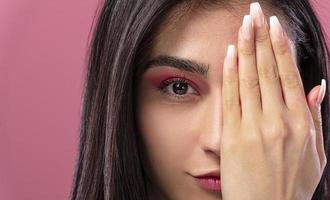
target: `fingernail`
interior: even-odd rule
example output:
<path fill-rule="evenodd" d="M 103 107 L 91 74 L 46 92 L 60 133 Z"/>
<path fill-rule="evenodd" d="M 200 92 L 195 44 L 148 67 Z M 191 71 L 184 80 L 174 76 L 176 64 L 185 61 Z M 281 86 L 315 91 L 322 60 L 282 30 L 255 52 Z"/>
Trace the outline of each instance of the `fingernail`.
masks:
<path fill-rule="evenodd" d="M 235 46 L 233 45 L 228 45 L 227 52 L 227 56 L 226 56 L 228 61 L 230 62 L 226 65 L 229 67 L 234 68 L 235 66 L 234 60 L 235 54 Z"/>
<path fill-rule="evenodd" d="M 317 103 L 319 106 L 322 102 L 326 92 L 326 84 L 325 79 L 322 79 L 321 82 L 321 84 L 319 92 L 317 99 Z"/>
<path fill-rule="evenodd" d="M 252 16 L 253 20 L 254 26 L 258 27 L 262 27 L 264 24 L 264 15 L 261 8 L 260 4 L 257 2 L 255 2 L 250 4 L 250 15 Z"/>
<path fill-rule="evenodd" d="M 271 36 L 274 41 L 280 41 L 284 39 L 284 34 L 283 29 L 277 17 L 275 16 L 271 16 L 270 19 L 270 30 Z"/>
<path fill-rule="evenodd" d="M 245 15 L 243 20 L 242 29 L 242 34 L 244 39 L 246 40 L 250 40 L 252 36 L 252 26 L 251 19 L 250 15 Z"/>

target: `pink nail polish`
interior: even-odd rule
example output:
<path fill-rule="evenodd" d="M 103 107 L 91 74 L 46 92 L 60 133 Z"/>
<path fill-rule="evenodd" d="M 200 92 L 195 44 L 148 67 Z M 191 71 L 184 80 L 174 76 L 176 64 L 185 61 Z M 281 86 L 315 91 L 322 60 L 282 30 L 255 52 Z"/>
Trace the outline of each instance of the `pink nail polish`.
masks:
<path fill-rule="evenodd" d="M 284 34 L 283 29 L 277 17 L 275 16 L 271 16 L 270 19 L 270 33 L 272 37 L 273 40 L 276 41 L 280 41 L 284 39 Z"/>
<path fill-rule="evenodd" d="M 255 2 L 250 4 L 250 15 L 252 16 L 254 24 L 254 26 L 258 27 L 262 27 L 265 23 L 265 20 L 264 15 L 261 8 L 260 4 L 257 2 Z"/>
<path fill-rule="evenodd" d="M 321 81 L 321 85 L 317 99 L 316 103 L 319 105 L 321 104 L 325 95 L 326 89 L 326 84 L 325 79 L 322 79 Z"/>
<path fill-rule="evenodd" d="M 245 40 L 250 40 L 252 37 L 252 25 L 250 15 L 245 15 L 243 19 L 242 30 L 242 35 Z"/>
<path fill-rule="evenodd" d="M 227 49 L 227 57 L 226 55 L 228 62 L 229 60 L 228 67 L 234 68 L 235 66 L 234 60 L 235 54 L 235 46 L 233 45 L 229 45 Z"/>

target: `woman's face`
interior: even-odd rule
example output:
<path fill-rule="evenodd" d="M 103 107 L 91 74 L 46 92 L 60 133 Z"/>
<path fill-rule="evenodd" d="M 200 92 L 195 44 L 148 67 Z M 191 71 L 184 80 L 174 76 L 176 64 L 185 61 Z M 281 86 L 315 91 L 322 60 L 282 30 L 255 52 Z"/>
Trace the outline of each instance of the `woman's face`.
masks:
<path fill-rule="evenodd" d="M 202 69 L 193 71 L 178 66 L 171 58 L 154 62 L 143 73 L 137 87 L 137 121 L 144 149 L 143 153 L 147 174 L 151 181 L 150 191 L 152 199 L 191 200 L 204 200 L 221 199 L 221 191 L 213 191 L 202 188 L 197 183 L 194 176 L 202 175 L 211 172 L 220 172 L 220 144 L 222 132 L 222 74 L 223 62 L 228 44 L 237 44 L 237 34 L 244 15 L 249 13 L 249 5 L 240 6 L 231 12 L 224 9 L 218 9 L 210 11 L 201 10 L 190 13 L 174 23 L 161 26 L 159 33 L 151 47 L 149 60 L 158 59 L 160 55 L 180 59 L 189 59 L 193 63 L 199 64 Z M 271 16 L 267 9 L 263 6 L 266 16 Z"/>

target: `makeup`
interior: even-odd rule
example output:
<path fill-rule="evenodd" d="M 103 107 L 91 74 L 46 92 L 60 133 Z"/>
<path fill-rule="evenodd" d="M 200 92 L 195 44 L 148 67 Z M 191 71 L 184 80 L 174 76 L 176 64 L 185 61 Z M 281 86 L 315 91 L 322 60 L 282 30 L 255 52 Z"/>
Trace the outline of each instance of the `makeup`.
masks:
<path fill-rule="evenodd" d="M 210 176 L 208 177 L 196 177 L 195 179 L 198 185 L 204 189 L 214 192 L 220 192 L 221 188 L 220 183 L 220 178 L 215 176 L 211 177 Z"/>
<path fill-rule="evenodd" d="M 199 96 L 204 94 L 208 92 L 209 88 L 206 82 L 201 78 L 191 73 L 178 70 L 172 67 L 159 67 L 155 68 L 151 68 L 146 71 L 143 76 L 143 80 L 144 79 L 150 84 L 154 87 L 159 88 L 166 86 L 165 84 L 170 82 L 175 83 L 185 83 L 191 87 L 194 91 L 194 94 Z"/>

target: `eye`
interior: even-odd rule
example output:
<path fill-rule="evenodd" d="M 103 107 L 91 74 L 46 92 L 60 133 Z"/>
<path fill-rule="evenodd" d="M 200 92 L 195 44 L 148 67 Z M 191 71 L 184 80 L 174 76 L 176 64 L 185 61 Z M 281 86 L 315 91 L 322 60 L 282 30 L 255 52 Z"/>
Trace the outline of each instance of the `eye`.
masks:
<path fill-rule="evenodd" d="M 179 98 L 180 99 L 185 98 L 190 95 L 188 94 L 198 95 L 198 93 L 193 87 L 191 82 L 185 79 L 180 77 L 176 77 L 176 78 L 169 79 L 162 82 L 160 88 L 161 91 L 175 98 Z"/>

